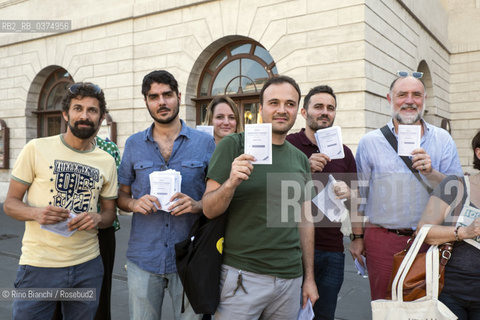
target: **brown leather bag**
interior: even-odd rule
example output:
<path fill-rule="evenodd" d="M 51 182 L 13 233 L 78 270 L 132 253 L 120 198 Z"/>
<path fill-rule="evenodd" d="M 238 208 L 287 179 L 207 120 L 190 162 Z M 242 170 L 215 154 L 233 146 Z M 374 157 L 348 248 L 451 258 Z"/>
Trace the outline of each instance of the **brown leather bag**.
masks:
<path fill-rule="evenodd" d="M 405 279 L 403 286 L 403 301 L 413 301 L 425 296 L 426 296 L 426 284 L 425 280 L 426 274 L 426 252 L 418 253 Z M 438 246 L 440 259 L 439 272 L 440 277 L 439 282 L 439 294 L 443 288 L 444 282 L 444 272 L 445 266 L 450 258 L 453 247 L 452 243 L 445 243 Z M 413 241 L 414 237 L 412 237 L 408 242 L 406 248 L 394 255 L 392 274 L 390 280 L 387 293 L 387 299 L 391 299 L 391 295 L 392 283 L 395 276 Z"/>

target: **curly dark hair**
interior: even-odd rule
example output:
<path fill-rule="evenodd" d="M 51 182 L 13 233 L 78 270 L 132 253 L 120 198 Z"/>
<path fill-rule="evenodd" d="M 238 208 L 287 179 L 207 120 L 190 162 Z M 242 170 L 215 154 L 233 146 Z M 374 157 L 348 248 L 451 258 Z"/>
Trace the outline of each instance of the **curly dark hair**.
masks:
<path fill-rule="evenodd" d="M 146 99 L 146 96 L 151 87 L 152 83 L 157 83 L 169 85 L 170 87 L 176 94 L 178 96 L 179 91 L 178 90 L 178 84 L 176 80 L 172 74 L 165 70 L 157 70 L 149 73 L 143 78 L 142 87 L 142 93 Z"/>
<path fill-rule="evenodd" d="M 88 82 L 78 82 L 69 86 L 66 94 L 62 101 L 62 110 L 66 113 L 68 113 L 70 106 L 71 100 L 75 98 L 91 97 L 96 98 L 99 102 L 100 113 L 101 117 L 108 112 L 106 107 L 106 103 L 104 93 L 102 89 L 98 85 Z"/>
<path fill-rule="evenodd" d="M 475 151 L 476 148 L 480 148 L 480 131 L 478 131 L 472 140 L 472 149 L 474 153 L 473 156 L 473 168 L 480 170 L 480 159 L 476 156 Z"/>

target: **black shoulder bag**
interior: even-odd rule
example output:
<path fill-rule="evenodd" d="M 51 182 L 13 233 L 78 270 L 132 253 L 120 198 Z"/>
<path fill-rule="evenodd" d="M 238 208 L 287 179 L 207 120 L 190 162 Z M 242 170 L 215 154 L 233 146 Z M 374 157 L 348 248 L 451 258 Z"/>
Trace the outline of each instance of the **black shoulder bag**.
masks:
<path fill-rule="evenodd" d="M 184 293 L 188 298 L 193 310 L 198 314 L 214 314 L 219 303 L 220 297 L 219 286 L 222 260 L 223 240 L 227 218 L 227 212 L 213 219 L 209 219 L 202 214 L 192 227 L 186 240 L 175 244 L 177 271 L 181 280 L 184 289 Z M 183 297 L 182 299 L 182 313 L 184 310 Z"/>
<path fill-rule="evenodd" d="M 200 314 L 214 314 L 220 301 L 220 291 L 219 287 L 220 283 L 221 267 L 223 260 L 222 256 L 224 235 L 228 217 L 228 211 L 215 218 L 209 220 L 203 213 L 197 220 L 192 227 L 187 238 L 183 241 L 175 244 L 176 259 L 177 271 L 181 280 L 184 290 L 182 301 L 182 314 L 184 311 L 184 295 L 186 295 L 195 313 Z M 244 135 L 241 134 L 234 137 L 237 141 L 239 147 L 237 151 L 237 156 L 244 152 Z"/>

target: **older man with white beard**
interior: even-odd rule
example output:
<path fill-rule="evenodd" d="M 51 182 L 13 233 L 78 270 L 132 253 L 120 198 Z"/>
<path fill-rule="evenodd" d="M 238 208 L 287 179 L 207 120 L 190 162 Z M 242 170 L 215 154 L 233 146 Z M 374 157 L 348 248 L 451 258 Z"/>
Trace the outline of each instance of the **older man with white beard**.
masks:
<path fill-rule="evenodd" d="M 462 172 L 455 143 L 447 131 L 432 125 L 423 120 L 426 96 L 424 84 L 420 79 L 422 74 L 418 72 L 399 72 L 399 76 L 391 84 L 387 99 L 392 109 L 392 118 L 383 129 L 377 129 L 366 134 L 359 142 L 356 157 L 358 176 L 361 181 L 359 216 L 368 216 L 368 222 L 364 224 L 357 221 L 352 221 L 353 232 L 356 236 L 349 247 L 352 257 L 361 260 L 361 255 L 365 255 L 368 269 L 372 300 L 385 299 L 392 269 L 393 255 L 402 250 L 413 233 L 429 197 L 429 188 L 433 188 L 447 175 L 461 175 Z M 420 148 L 415 149 L 409 157 L 413 171 L 409 169 L 397 152 L 387 140 L 387 136 L 393 134 L 393 140 L 397 140 L 399 125 L 421 126 L 421 135 Z M 412 171 L 419 172 L 417 178 Z"/>

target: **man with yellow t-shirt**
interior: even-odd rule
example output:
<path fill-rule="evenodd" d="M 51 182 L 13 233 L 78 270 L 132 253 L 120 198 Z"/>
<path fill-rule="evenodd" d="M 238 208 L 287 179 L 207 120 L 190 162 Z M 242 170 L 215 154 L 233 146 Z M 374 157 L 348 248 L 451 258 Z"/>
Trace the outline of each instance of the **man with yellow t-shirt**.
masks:
<path fill-rule="evenodd" d="M 98 306 L 98 300 L 95 295 L 99 296 L 103 275 L 103 268 L 99 253 L 97 228 L 110 227 L 115 217 L 115 200 L 117 196 L 117 175 L 114 159 L 106 152 L 98 148 L 95 143 L 95 134 L 105 115 L 106 105 L 103 91 L 97 86 L 91 83 L 78 83 L 71 85 L 63 101 L 63 116 L 67 123 L 67 132 L 60 135 L 32 140 L 23 148 L 14 166 L 7 196 L 4 205 L 5 213 L 15 219 L 25 222 L 25 231 L 22 243 L 22 251 L 15 286 L 19 290 L 34 288 L 44 291 L 48 288 L 55 288 L 52 292 L 61 302 L 64 319 L 93 319 Z M 36 300 L 26 299 L 22 297 L 13 301 L 13 319 L 51 319 L 57 302 L 46 299 Z M 42 297 L 51 298 L 44 292 L 38 292 Z M 96 209 L 99 201 L 101 205 L 101 213 Z M 27 191 L 26 204 L 22 199 Z"/>

